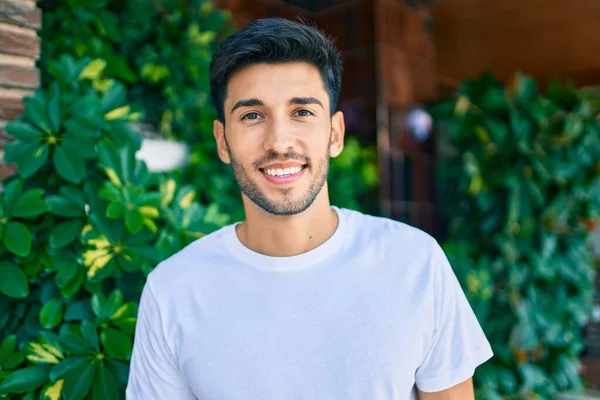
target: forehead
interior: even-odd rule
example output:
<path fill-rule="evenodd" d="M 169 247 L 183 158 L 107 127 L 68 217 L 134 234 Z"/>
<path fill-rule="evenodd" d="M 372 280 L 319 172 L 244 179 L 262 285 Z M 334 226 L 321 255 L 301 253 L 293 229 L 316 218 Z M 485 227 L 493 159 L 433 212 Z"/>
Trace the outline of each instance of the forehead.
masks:
<path fill-rule="evenodd" d="M 323 80 L 317 68 L 308 63 L 288 63 L 284 64 L 255 64 L 244 68 L 231 75 L 228 84 L 225 105 L 231 105 L 240 100 L 254 98 L 261 100 L 268 106 L 287 102 L 290 98 L 311 96 L 319 99 L 327 107 L 329 103 L 328 95 L 325 89 Z"/>

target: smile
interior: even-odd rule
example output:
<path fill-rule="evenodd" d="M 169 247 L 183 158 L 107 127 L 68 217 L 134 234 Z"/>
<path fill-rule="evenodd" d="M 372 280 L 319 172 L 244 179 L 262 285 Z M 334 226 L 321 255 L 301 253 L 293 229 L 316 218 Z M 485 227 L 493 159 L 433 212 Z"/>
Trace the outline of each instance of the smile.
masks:
<path fill-rule="evenodd" d="M 298 166 L 286 168 L 274 168 L 260 169 L 264 177 L 271 182 L 276 183 L 287 183 L 292 182 L 298 179 L 303 175 L 306 168 L 306 165 L 302 166 Z"/>

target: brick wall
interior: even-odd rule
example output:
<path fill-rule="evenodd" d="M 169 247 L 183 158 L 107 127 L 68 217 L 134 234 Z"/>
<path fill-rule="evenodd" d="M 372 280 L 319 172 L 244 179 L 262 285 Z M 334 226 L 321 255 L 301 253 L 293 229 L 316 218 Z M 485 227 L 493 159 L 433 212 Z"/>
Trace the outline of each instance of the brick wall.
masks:
<path fill-rule="evenodd" d="M 37 33 L 41 27 L 41 11 L 37 8 L 34 0 L 0 0 L 0 156 L 0 180 L 14 172 L 14 166 L 3 164 L 3 149 L 11 139 L 4 131 L 3 128 L 7 122 L 17 118 L 23 112 L 23 97 L 32 93 L 40 84 L 39 72 L 35 66 L 40 52 L 40 40 Z"/>

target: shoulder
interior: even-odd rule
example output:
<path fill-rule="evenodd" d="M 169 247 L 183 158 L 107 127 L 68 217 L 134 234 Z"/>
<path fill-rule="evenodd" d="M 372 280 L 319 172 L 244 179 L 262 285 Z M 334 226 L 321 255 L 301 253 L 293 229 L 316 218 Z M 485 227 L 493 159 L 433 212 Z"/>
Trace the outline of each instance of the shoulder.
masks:
<path fill-rule="evenodd" d="M 371 243 L 375 243 L 379 246 L 384 246 L 390 250 L 394 250 L 405 251 L 410 249 L 412 253 L 417 252 L 431 255 L 438 250 L 439 246 L 436 240 L 429 233 L 408 224 L 385 217 L 369 215 L 354 210 L 342 209 L 346 216 L 350 229 L 355 240 L 364 245 Z"/>
<path fill-rule="evenodd" d="M 159 292 L 168 296 L 189 287 L 191 283 L 199 285 L 207 279 L 211 269 L 227 263 L 226 259 L 230 254 L 227 243 L 235 225 L 229 225 L 196 240 L 157 265 L 147 276 L 154 292 Z"/>

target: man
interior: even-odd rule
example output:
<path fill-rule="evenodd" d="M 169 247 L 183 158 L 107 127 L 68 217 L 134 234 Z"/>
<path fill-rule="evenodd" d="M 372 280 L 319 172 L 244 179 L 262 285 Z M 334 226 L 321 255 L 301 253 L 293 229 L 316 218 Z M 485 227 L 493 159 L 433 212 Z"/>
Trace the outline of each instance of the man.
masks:
<path fill-rule="evenodd" d="M 247 219 L 201 238 L 159 265 L 149 276 L 141 299 L 127 394 L 127 399 L 286 400 L 322 400 L 444 399 L 468 400 L 474 398 L 471 378 L 476 367 L 492 356 L 492 351 L 441 248 L 431 236 L 405 224 L 330 206 L 327 178 L 329 159 L 342 153 L 344 137 L 343 113 L 335 112 L 341 83 L 341 60 L 330 39 L 313 27 L 281 19 L 255 20 L 229 38 L 216 52 L 211 63 L 211 94 L 219 116 L 213 127 L 220 160 L 231 164 L 242 194 Z"/>

